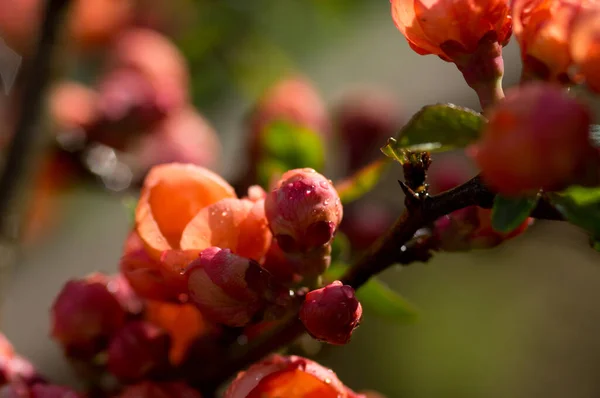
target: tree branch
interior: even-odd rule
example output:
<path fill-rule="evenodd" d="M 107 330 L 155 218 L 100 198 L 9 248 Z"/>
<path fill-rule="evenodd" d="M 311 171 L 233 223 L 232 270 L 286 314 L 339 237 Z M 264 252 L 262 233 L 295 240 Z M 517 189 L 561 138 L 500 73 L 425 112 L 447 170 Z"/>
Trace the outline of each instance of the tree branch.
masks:
<path fill-rule="evenodd" d="M 11 217 L 13 201 L 18 194 L 19 185 L 23 179 L 30 156 L 35 147 L 37 139 L 41 132 L 38 126 L 43 95 L 50 78 L 51 62 L 59 28 L 61 16 L 67 5 L 69 0 L 48 0 L 44 15 L 43 25 L 39 33 L 38 45 L 34 56 L 28 64 L 28 68 L 25 72 L 25 87 L 19 108 L 19 114 L 0 180 L 0 232 L 4 237 L 11 228 Z M 14 237 L 8 236 L 9 239 Z"/>
<path fill-rule="evenodd" d="M 487 188 L 478 175 L 462 185 L 451 190 L 435 196 L 424 196 L 417 205 L 405 210 L 390 230 L 361 258 L 353 265 L 341 279 L 343 283 L 358 289 L 372 277 L 396 263 L 408 264 L 423 259 L 423 254 L 419 250 L 411 251 L 403 248 L 413 237 L 418 230 L 429 225 L 439 218 L 466 207 L 477 205 L 489 209 L 493 204 L 495 194 Z M 242 353 L 228 358 L 221 368 L 215 370 L 206 380 L 211 386 L 216 387 L 238 372 L 272 352 L 285 346 L 301 336 L 304 331 L 303 326 L 295 315 L 283 322 L 282 326 L 250 347 Z M 560 215 L 543 196 L 531 215 L 539 219 L 562 220 Z M 300 298 L 296 303 L 295 314 L 302 302 Z M 411 260 L 410 255 L 415 255 Z"/>

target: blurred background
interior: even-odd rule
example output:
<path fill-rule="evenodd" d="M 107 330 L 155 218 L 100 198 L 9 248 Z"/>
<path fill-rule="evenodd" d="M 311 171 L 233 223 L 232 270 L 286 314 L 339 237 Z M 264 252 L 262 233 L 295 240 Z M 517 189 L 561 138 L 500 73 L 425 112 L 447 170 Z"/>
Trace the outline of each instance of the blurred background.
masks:
<path fill-rule="evenodd" d="M 14 267 L 2 271 L 0 327 L 23 355 L 56 381 L 68 383 L 73 377 L 57 346 L 48 337 L 48 308 L 66 280 L 96 271 L 116 272 L 125 237 L 131 227 L 130 211 L 124 203 L 134 196 L 139 180 L 151 164 L 174 160 L 192 161 L 210 167 L 234 182 L 244 178 L 249 155 L 250 115 L 262 92 L 289 76 L 302 76 L 321 96 L 338 130 L 335 115 L 343 99 L 361 90 L 388 98 L 389 112 L 399 124 L 424 105 L 446 101 L 477 109 L 477 99 L 454 66 L 432 56 L 419 56 L 411 51 L 391 20 L 388 0 L 253 0 L 140 0 L 133 2 L 106 0 L 76 0 L 65 20 L 44 122 L 45 149 L 34 159 L 33 190 L 28 192 L 24 243 Z M 375 389 L 390 397 L 424 398 L 443 397 L 592 397 L 600 395 L 597 371 L 600 366 L 599 254 L 589 249 L 585 235 L 572 226 L 540 221 L 529 232 L 496 249 L 466 254 L 439 253 L 429 263 L 388 270 L 380 277 L 419 308 L 419 319 L 411 324 L 399 324 L 366 314 L 350 346 L 323 349 L 317 357 L 320 362 L 335 369 L 341 379 L 354 389 Z M 27 64 L 39 18 L 39 0 L 3 0 L 0 6 L 0 36 Z M 370 196 L 351 210 L 357 214 L 377 214 L 369 220 L 386 226 L 401 212 L 402 194 L 395 181 L 402 175 L 396 167 Z M 352 162 L 341 136 L 328 142 L 327 157 L 345 161 L 327 162 L 331 178 L 341 178 Z M 2 98 L 2 143 L 9 137 L 18 104 L 20 74 L 12 90 Z M 506 87 L 516 83 L 520 71 L 517 45 L 513 42 L 505 49 Z M 456 161 L 474 173 L 461 154 L 450 154 L 440 161 Z M 122 139 L 122 131 L 135 131 L 135 138 Z"/>

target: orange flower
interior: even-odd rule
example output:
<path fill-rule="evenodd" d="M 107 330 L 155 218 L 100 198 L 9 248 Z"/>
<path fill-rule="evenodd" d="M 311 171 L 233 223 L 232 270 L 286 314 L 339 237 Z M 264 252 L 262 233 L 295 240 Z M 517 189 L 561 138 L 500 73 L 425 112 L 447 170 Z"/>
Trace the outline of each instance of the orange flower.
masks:
<path fill-rule="evenodd" d="M 212 246 L 230 249 L 238 255 L 260 261 L 265 255 L 271 241 L 271 236 L 264 213 L 264 199 L 238 199 L 232 187 L 218 175 L 204 168 L 188 164 L 171 163 L 154 167 L 146 177 L 136 211 L 136 232 L 144 246 L 142 250 L 128 250 L 121 262 L 121 268 L 138 294 L 147 297 L 158 298 L 149 285 L 163 286 L 159 295 L 165 297 L 179 295 L 187 290 L 182 272 L 186 265 L 197 257 L 202 250 Z"/>
<path fill-rule="evenodd" d="M 268 398 L 291 397 L 318 398 L 352 398 L 365 397 L 355 393 L 346 387 L 336 376 L 332 371 L 311 360 L 296 356 L 285 357 L 274 355 L 269 358 L 252 366 L 245 372 L 240 373 L 224 394 L 224 398 Z"/>
<path fill-rule="evenodd" d="M 569 82 L 568 70 L 572 63 L 570 50 L 571 34 L 574 22 L 581 11 L 592 7 L 595 0 L 514 0 L 513 5 L 514 31 L 520 44 L 524 67 L 524 75 L 552 81 Z"/>
<path fill-rule="evenodd" d="M 575 21 L 571 39 L 571 56 L 578 67 L 579 71 L 583 76 L 589 88 L 600 93 L 600 9 L 589 12 L 581 13 L 580 17 Z"/>
<path fill-rule="evenodd" d="M 190 304 L 176 304 L 157 301 L 148 301 L 146 307 L 145 318 L 152 323 L 167 331 L 171 338 L 171 348 L 169 356 L 172 364 L 177 365 L 182 363 L 195 339 L 202 335 L 206 335 L 217 332 L 217 326 L 208 322 L 194 305 Z"/>
<path fill-rule="evenodd" d="M 507 0 L 391 0 L 392 16 L 397 27 L 406 38 L 411 48 L 421 55 L 434 54 L 449 62 L 454 57 L 444 51 L 444 46 L 451 44 L 453 48 L 461 48 L 464 53 L 470 54 L 476 51 L 480 40 L 491 31 L 496 33 L 498 42 L 504 45 L 508 42 L 511 32 L 511 21 Z"/>

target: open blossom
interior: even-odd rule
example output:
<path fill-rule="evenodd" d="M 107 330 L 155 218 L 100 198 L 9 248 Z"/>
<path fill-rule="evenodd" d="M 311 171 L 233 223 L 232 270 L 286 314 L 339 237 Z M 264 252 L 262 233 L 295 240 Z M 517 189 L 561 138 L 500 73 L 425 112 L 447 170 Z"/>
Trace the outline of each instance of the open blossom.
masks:
<path fill-rule="evenodd" d="M 573 26 L 579 14 L 584 10 L 597 6 L 596 0 L 513 0 L 514 31 L 520 45 L 524 66 L 524 77 L 532 77 L 547 80 L 565 82 L 569 81 L 569 69 L 573 63 L 570 47 L 573 42 L 572 33 Z"/>
<path fill-rule="evenodd" d="M 229 249 L 235 254 L 259 261 L 263 258 L 270 244 L 271 236 L 264 213 L 264 199 L 238 199 L 232 187 L 218 175 L 204 168 L 188 164 L 173 163 L 154 167 L 146 178 L 136 212 L 136 232 L 143 245 L 143 249 L 126 253 L 122 260 L 127 269 L 126 275 L 134 288 L 141 284 L 130 279 L 136 278 L 136 270 L 143 270 L 150 285 L 151 275 L 171 289 L 176 296 L 185 292 L 187 288 L 183 272 L 188 263 L 196 259 L 201 251 L 212 246 Z"/>
<path fill-rule="evenodd" d="M 355 296 L 354 289 L 350 286 L 345 286 L 339 281 L 335 281 L 327 286 L 310 292 L 306 296 L 300 311 L 300 318 L 307 330 L 314 338 L 331 344 L 340 345 L 348 343 L 355 328 L 359 325 L 362 315 L 362 308 L 360 303 Z"/>
<path fill-rule="evenodd" d="M 578 69 L 578 71 L 583 77 L 588 87 L 595 92 L 600 93 L 600 5 L 597 10 L 582 12 L 575 21 L 572 32 L 571 43 L 571 55 Z"/>
<path fill-rule="evenodd" d="M 517 195 L 535 192 L 540 189 L 551 190 L 559 190 L 570 184 L 577 183 L 594 173 L 598 166 L 598 152 L 592 147 L 589 135 L 591 116 L 587 107 L 557 86 L 540 83 L 532 83 L 508 92 L 505 99 L 489 110 L 489 120 L 481 139 L 471 150 L 471 154 L 481 171 L 484 181 L 493 189 L 505 195 Z"/>
<path fill-rule="evenodd" d="M 298 397 L 341 398 L 361 398 L 365 396 L 355 393 L 343 384 L 332 371 L 311 360 L 296 356 L 285 356 L 274 355 L 253 365 L 246 371 L 239 374 L 224 394 L 224 398 L 265 398 Z"/>
<path fill-rule="evenodd" d="M 511 33 L 511 19 L 507 0 L 486 0 L 482 1 L 464 0 L 391 0 L 392 14 L 395 24 L 405 37 L 413 50 L 420 54 L 435 54 L 448 61 L 454 61 L 453 54 L 446 53 L 444 47 L 449 45 L 463 53 L 470 54 L 475 52 L 481 39 L 490 32 L 494 32 L 497 40 L 501 45 L 507 44 Z"/>
<path fill-rule="evenodd" d="M 202 251 L 200 258 L 190 264 L 185 273 L 188 280 L 188 285 L 190 301 L 197 305 L 208 317 L 216 322 L 227 325 L 237 327 L 243 326 L 252 321 L 259 311 L 265 309 L 269 301 L 276 305 L 285 305 L 290 291 L 277 285 L 270 275 L 254 261 L 235 255 L 228 249 L 221 249 L 217 247 L 212 247 Z"/>

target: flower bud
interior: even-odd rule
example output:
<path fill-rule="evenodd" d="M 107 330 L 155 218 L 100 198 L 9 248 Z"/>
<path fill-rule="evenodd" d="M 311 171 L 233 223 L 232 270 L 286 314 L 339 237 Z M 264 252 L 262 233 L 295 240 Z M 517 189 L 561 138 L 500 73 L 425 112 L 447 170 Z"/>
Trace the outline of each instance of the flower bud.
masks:
<path fill-rule="evenodd" d="M 260 135 L 268 125 L 275 121 L 286 121 L 312 130 L 318 133 L 324 134 L 328 132 L 328 122 L 327 111 L 324 104 L 319 95 L 308 80 L 298 76 L 282 80 L 266 91 L 261 98 L 252 114 L 251 121 L 251 135 L 253 140 L 259 140 Z"/>
<path fill-rule="evenodd" d="M 72 280 L 67 283 L 55 300 L 51 310 L 52 328 L 52 335 L 63 347 L 68 355 L 76 357 L 85 357 L 93 355 L 103 348 L 112 334 L 118 330 L 124 323 L 126 314 L 119 302 L 103 282 L 91 278 L 91 280 Z"/>
<path fill-rule="evenodd" d="M 570 42 L 571 44 L 571 56 L 578 67 L 578 71 L 582 74 L 588 87 L 595 92 L 600 93 L 600 69 L 598 65 L 600 65 L 600 8 L 593 11 L 583 12 L 575 21 Z"/>
<path fill-rule="evenodd" d="M 358 170 L 381 155 L 380 149 L 389 137 L 396 135 L 403 122 L 403 115 L 395 98 L 384 91 L 379 91 L 372 88 L 364 88 L 346 94 L 338 105 L 336 111 L 336 127 L 341 146 L 345 150 L 348 167 L 351 172 Z"/>
<path fill-rule="evenodd" d="M 314 338 L 331 344 L 342 345 L 348 343 L 355 328 L 359 325 L 362 315 L 362 308 L 360 303 L 355 296 L 354 290 L 351 286 L 343 285 L 340 281 L 336 281 L 323 288 L 311 291 L 306 296 L 300 311 L 300 319 L 308 331 Z"/>
<path fill-rule="evenodd" d="M 67 387 L 57 385 L 49 384 L 34 384 L 30 389 L 29 394 L 30 392 L 29 398 L 79 398 L 83 396 L 73 390 Z"/>
<path fill-rule="evenodd" d="M 466 54 L 471 54 L 476 52 L 481 39 L 490 32 L 494 33 L 497 42 L 504 46 L 508 43 L 511 32 L 511 18 L 509 14 L 509 6 L 507 0 L 491 0 L 483 2 L 474 2 L 470 0 L 435 0 L 426 2 L 418 0 L 391 0 L 392 14 L 396 26 L 406 38 L 411 48 L 420 55 L 435 54 L 448 61 L 454 61 L 454 52 L 460 52 Z M 447 46 L 452 47 L 454 51 L 451 55 L 445 50 Z"/>
<path fill-rule="evenodd" d="M 570 52 L 570 47 L 574 40 L 571 36 L 574 22 L 581 11 L 593 5 L 593 0 L 514 0 L 512 4 L 512 13 L 514 20 L 514 29 L 515 35 L 520 44 L 523 63 L 523 78 L 528 79 L 535 78 L 549 81 L 570 82 L 569 69 L 573 63 Z"/>
<path fill-rule="evenodd" d="M 0 332 L 0 358 L 9 358 L 15 355 L 14 349 L 11 343 L 10 342 L 2 332 Z"/>
<path fill-rule="evenodd" d="M 558 190 L 566 186 L 593 177 L 592 173 L 597 170 L 598 154 L 592 146 L 589 136 L 591 117 L 589 110 L 582 104 L 570 96 L 559 87 L 538 83 L 534 83 L 508 91 L 506 98 L 490 110 L 488 123 L 479 142 L 471 150 L 471 155 L 481 170 L 484 181 L 493 189 L 504 195 L 518 195 L 536 192 L 540 189 L 549 190 Z"/>
<path fill-rule="evenodd" d="M 332 371 L 311 360 L 296 356 L 285 356 L 274 355 L 253 365 L 246 372 L 241 372 L 224 393 L 224 398 L 250 398 L 273 397 L 308 397 L 331 398 L 358 398 L 359 396 L 343 384 Z"/>
<path fill-rule="evenodd" d="M 150 323 L 142 321 L 135 321 L 127 324 L 114 336 L 110 343 L 108 350 L 108 370 L 120 380 L 137 380 L 165 369 L 168 368 L 169 362 L 170 338 L 166 331 L 157 327 Z"/>
<path fill-rule="evenodd" d="M 284 306 L 289 298 L 289 291 L 275 284 L 271 276 L 254 261 L 233 254 L 231 250 L 212 247 L 202 251 L 200 258 L 191 263 L 186 270 L 190 299 L 195 304 L 213 321 L 233 327 L 239 327 L 248 324 L 261 310 L 265 310 L 269 302 L 277 306 Z"/>
<path fill-rule="evenodd" d="M 271 228 L 280 248 L 286 253 L 304 253 L 330 243 L 342 219 L 343 213 L 343 208 L 337 192 L 330 181 L 312 169 L 295 169 L 285 173 L 273 191 L 269 193 L 265 202 L 265 212 Z"/>
<path fill-rule="evenodd" d="M 143 382 L 125 387 L 119 396 L 119 398 L 164 398 L 168 397 L 173 398 L 201 398 L 201 394 L 188 385 L 183 382 L 161 382 L 143 381 Z"/>
<path fill-rule="evenodd" d="M 19 355 L 13 355 L 11 356 L 0 356 L 0 385 L 6 383 L 21 384 L 25 386 L 30 386 L 36 383 L 43 382 L 45 381 L 41 375 L 37 371 L 31 362 L 25 358 Z"/>
<path fill-rule="evenodd" d="M 507 234 L 501 233 L 493 229 L 491 222 L 491 210 L 482 208 L 475 206 L 472 206 L 453 212 L 436 220 L 434 224 L 433 237 L 436 242 L 435 246 L 440 250 L 450 252 L 468 251 L 475 249 L 487 249 L 495 247 L 512 238 L 521 235 L 532 224 L 533 219 L 529 218 L 513 231 Z"/>

